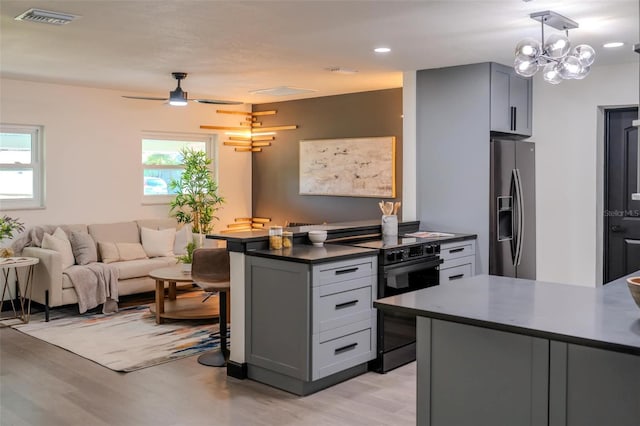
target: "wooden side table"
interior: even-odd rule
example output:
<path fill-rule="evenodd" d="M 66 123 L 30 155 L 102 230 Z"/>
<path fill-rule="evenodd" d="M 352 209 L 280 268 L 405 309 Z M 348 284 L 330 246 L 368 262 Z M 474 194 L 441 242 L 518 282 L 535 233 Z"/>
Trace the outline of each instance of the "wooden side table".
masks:
<path fill-rule="evenodd" d="M 204 319 L 217 317 L 219 313 L 218 301 L 218 297 L 212 297 L 203 302 L 203 298 L 199 297 L 192 297 L 177 299 L 176 294 L 176 283 L 192 283 L 193 281 L 190 273 L 183 272 L 180 265 L 162 268 L 150 271 L 150 277 L 156 280 L 155 304 L 150 307 L 151 312 L 155 314 L 157 324 L 161 324 L 165 318 L 172 319 Z M 164 294 L 165 282 L 168 282 L 168 299 L 166 299 Z"/>
<path fill-rule="evenodd" d="M 5 294 L 8 294 L 14 316 L 0 319 L 7 319 L 16 318 L 25 323 L 30 322 L 30 313 L 33 275 L 35 265 L 39 263 L 39 259 L 32 257 L 11 257 L 9 258 L 0 258 L 0 269 L 2 272 L 3 286 L 0 304 L 0 314 L 1 314 L 5 299 Z M 19 313 L 16 307 L 12 293 L 9 279 L 11 275 L 12 270 L 15 276 L 15 295 L 19 303 Z M 18 268 L 27 268 L 22 280 Z"/>

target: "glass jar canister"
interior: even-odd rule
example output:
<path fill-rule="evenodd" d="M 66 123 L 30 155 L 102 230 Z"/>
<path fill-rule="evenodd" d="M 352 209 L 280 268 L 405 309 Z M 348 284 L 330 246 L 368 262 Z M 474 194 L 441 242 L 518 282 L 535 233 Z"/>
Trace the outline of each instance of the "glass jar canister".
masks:
<path fill-rule="evenodd" d="M 284 231 L 283 233 L 283 237 L 282 244 L 283 248 L 292 248 L 293 246 L 293 232 L 288 231 Z"/>
<path fill-rule="evenodd" d="M 283 230 L 282 226 L 271 226 L 269 229 L 269 248 L 273 250 L 274 249 L 282 249 L 283 243 L 282 238 Z"/>

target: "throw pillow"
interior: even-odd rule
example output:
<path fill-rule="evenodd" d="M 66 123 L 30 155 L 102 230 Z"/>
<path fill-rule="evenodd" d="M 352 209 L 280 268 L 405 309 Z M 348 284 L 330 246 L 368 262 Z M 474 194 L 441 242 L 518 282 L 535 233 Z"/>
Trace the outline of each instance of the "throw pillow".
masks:
<path fill-rule="evenodd" d="M 98 247 L 102 260 L 102 262 L 106 264 L 118 261 L 123 261 L 139 259 L 146 259 L 147 256 L 141 244 L 137 243 L 124 243 L 102 242 L 98 242 Z"/>
<path fill-rule="evenodd" d="M 72 231 L 71 234 L 70 239 L 72 250 L 78 265 L 84 265 L 98 261 L 96 245 L 91 235 L 85 232 Z"/>
<path fill-rule="evenodd" d="M 155 230 L 143 227 L 141 229 L 141 239 L 144 250 L 149 257 L 161 257 L 174 256 L 173 250 L 176 231 L 175 228 L 170 228 L 159 230 Z"/>
<path fill-rule="evenodd" d="M 193 238 L 190 224 L 185 224 L 180 230 L 176 231 L 175 236 L 175 240 L 173 250 L 174 255 L 180 256 L 186 254 L 186 246 Z"/>
<path fill-rule="evenodd" d="M 45 249 L 49 249 L 58 252 L 61 257 L 63 270 L 75 264 L 75 260 L 70 242 L 66 237 L 66 234 L 59 228 L 57 228 L 53 235 L 49 234 L 44 234 L 41 247 Z M 61 234 L 64 234 L 65 238 L 61 238 Z M 58 234 L 58 237 L 54 236 Z"/>

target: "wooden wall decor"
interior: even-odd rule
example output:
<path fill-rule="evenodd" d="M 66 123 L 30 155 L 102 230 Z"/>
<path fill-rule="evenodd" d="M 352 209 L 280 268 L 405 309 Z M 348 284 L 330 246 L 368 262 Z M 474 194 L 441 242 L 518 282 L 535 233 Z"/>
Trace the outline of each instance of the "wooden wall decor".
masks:
<path fill-rule="evenodd" d="M 263 147 L 269 147 L 275 139 L 276 131 L 297 129 L 298 125 L 285 125 L 266 127 L 262 127 L 262 122 L 258 121 L 259 117 L 278 114 L 276 110 L 253 112 L 248 112 L 224 110 L 216 110 L 216 113 L 238 115 L 244 116 L 244 120 L 239 122 L 240 127 L 232 126 L 223 126 L 201 125 L 200 129 L 217 130 L 221 130 L 229 132 L 237 132 L 232 135 L 228 133 L 228 140 L 222 143 L 226 146 L 233 146 L 236 152 L 261 152 Z"/>
<path fill-rule="evenodd" d="M 235 218 L 233 223 L 227 225 L 227 229 L 220 231 L 222 233 L 227 233 L 244 231 L 257 230 L 264 229 L 267 223 L 271 222 L 271 218 L 255 217 L 249 217 L 247 218 Z"/>

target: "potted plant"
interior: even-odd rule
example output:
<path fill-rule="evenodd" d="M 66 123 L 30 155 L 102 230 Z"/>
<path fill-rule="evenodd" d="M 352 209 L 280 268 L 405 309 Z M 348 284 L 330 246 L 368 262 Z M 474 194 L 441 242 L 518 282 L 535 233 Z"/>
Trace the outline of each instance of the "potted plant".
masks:
<path fill-rule="evenodd" d="M 20 232 L 24 231 L 24 224 L 18 221 L 18 219 L 14 219 L 5 215 L 0 218 L 0 243 L 5 239 L 9 239 L 13 238 L 15 232 Z M 13 250 L 8 247 L 4 248 L 0 248 L 0 257 L 4 258 L 13 256 Z"/>
<path fill-rule="evenodd" d="M 190 148 L 185 148 L 180 151 L 183 159 L 184 170 L 180 178 L 171 180 L 169 184 L 170 191 L 176 193 L 175 199 L 170 202 L 170 213 L 175 216 L 179 223 L 192 223 L 192 232 L 200 234 L 200 242 L 202 242 L 202 237 L 213 229 L 212 219 L 219 219 L 214 214 L 225 200 L 217 194 L 218 187 L 212 176 L 210 168 L 211 160 L 204 151 L 200 151 Z"/>
<path fill-rule="evenodd" d="M 182 264 L 182 271 L 186 273 L 190 273 L 192 265 L 193 257 L 193 252 L 196 248 L 196 244 L 195 241 L 190 241 L 187 245 L 185 254 L 177 257 L 178 262 Z"/>

